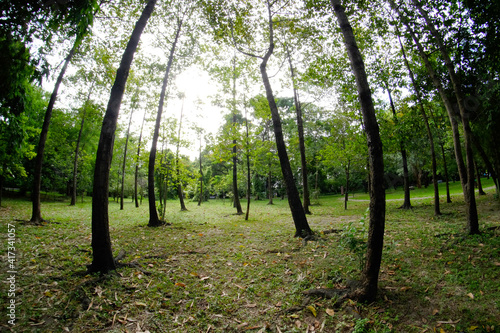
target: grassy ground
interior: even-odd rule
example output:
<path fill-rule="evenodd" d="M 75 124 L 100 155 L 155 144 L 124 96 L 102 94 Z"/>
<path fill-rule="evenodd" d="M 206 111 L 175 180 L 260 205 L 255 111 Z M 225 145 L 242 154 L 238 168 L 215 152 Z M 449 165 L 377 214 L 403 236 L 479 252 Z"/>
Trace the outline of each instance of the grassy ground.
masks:
<path fill-rule="evenodd" d="M 13 328 L 8 322 L 9 283 L 2 282 L 0 330 L 20 332 L 87 332 L 98 331 L 121 332 L 434 332 L 500 332 L 500 229 L 487 229 L 500 226 L 500 202 L 493 198 L 493 190 L 477 199 L 482 235 L 464 238 L 465 218 L 463 200 L 455 195 L 451 204 L 442 203 L 443 216 L 433 217 L 432 199 L 414 199 L 420 195 L 426 197 L 422 189 L 412 192 L 414 210 L 398 210 L 401 201 L 388 201 L 384 255 L 381 269 L 378 301 L 368 305 L 348 301 L 339 308 L 333 307 L 335 300 L 311 299 L 306 308 L 297 307 L 305 301 L 304 290 L 320 287 L 344 287 L 347 278 L 356 278 L 359 274 L 366 224 L 362 222 L 368 203 L 357 193 L 345 212 L 341 198 L 337 196 L 321 197 L 319 205 L 313 207 L 309 222 L 314 231 L 340 228 L 341 232 L 324 235 L 320 241 L 304 243 L 293 237 L 294 227 L 286 201 L 276 200 L 274 206 L 268 206 L 265 201 L 253 202 L 249 221 L 235 215 L 229 201 L 210 201 L 199 206 L 188 202 L 188 212 L 180 212 L 178 202 L 170 201 L 168 219 L 173 225 L 157 228 L 147 228 L 147 204 L 137 209 L 129 202 L 121 212 L 117 203 L 110 203 L 110 226 L 114 252 L 127 251 L 123 262 L 132 264 L 103 279 L 96 275 L 84 275 L 85 266 L 91 262 L 91 211 L 89 201 L 70 208 L 67 202 L 46 202 L 41 206 L 44 217 L 56 222 L 39 227 L 18 222 L 30 218 L 30 203 L 22 200 L 5 200 L 0 211 L 2 242 L 0 253 L 2 257 L 1 280 L 5 282 L 10 275 L 8 266 L 9 224 L 15 231 L 15 279 L 16 323 Z M 401 198 L 402 192 L 389 193 L 392 199 Z"/>

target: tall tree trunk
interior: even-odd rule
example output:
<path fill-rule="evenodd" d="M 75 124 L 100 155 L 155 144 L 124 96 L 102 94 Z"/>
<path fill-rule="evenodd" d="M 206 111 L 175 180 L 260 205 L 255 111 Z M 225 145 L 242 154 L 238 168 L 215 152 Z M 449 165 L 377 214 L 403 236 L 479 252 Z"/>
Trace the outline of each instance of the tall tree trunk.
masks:
<path fill-rule="evenodd" d="M 246 105 L 245 108 L 245 118 L 246 140 L 246 152 L 247 174 L 247 206 L 246 210 L 245 219 L 247 221 L 249 217 L 250 204 L 251 200 L 251 181 L 250 160 L 250 149 L 249 134 L 249 130 L 247 114 Z"/>
<path fill-rule="evenodd" d="M 233 60 L 233 82 L 232 93 L 233 97 L 232 104 L 232 127 L 234 137 L 233 142 L 232 152 L 233 168 L 233 190 L 234 206 L 238 212 L 235 214 L 239 215 L 243 214 L 239 196 L 238 184 L 237 165 L 238 161 L 237 152 L 237 142 L 236 138 L 237 134 L 237 128 L 236 99 L 236 81 L 237 77 L 236 68 L 236 58 L 234 55 Z"/>
<path fill-rule="evenodd" d="M 156 148 L 159 135 L 159 131 L 161 123 L 161 119 L 165 97 L 167 87 L 171 68 L 173 61 L 176 47 L 182 26 L 182 20 L 178 18 L 178 26 L 175 37 L 170 52 L 164 77 L 163 79 L 160 97 L 157 113 L 151 148 L 149 156 L 148 177 L 148 184 L 149 218 L 148 226 L 155 227 L 162 225 L 164 221 L 160 221 L 156 207 L 155 186 L 154 178 L 155 174 Z"/>
<path fill-rule="evenodd" d="M 274 41 L 273 26 L 271 10 L 271 4 L 267 1 L 269 29 L 269 47 L 260 65 L 260 70 L 263 82 L 266 92 L 266 96 L 270 107 L 278 155 L 283 176 L 289 205 L 296 230 L 295 237 L 306 237 L 312 234 L 312 230 L 310 228 L 301 202 L 299 193 L 294 179 L 284 141 L 280 115 L 277 107 L 269 80 L 266 67 L 268 61 L 274 50 Z"/>
<path fill-rule="evenodd" d="M 408 169 L 407 152 L 405 148 L 402 139 L 400 142 L 400 152 L 402 157 L 403 171 L 403 177 L 404 197 L 404 201 L 400 208 L 403 209 L 410 209 L 412 208 L 410 200 L 410 193 L 409 174 Z M 397 123 L 398 122 L 394 103 L 393 103 L 391 91 L 387 82 L 385 82 L 386 87 L 394 120 Z"/>
<path fill-rule="evenodd" d="M 412 0 L 415 6 L 424 18 L 428 27 L 432 34 L 439 48 L 440 52 L 444 59 L 447 70 L 457 99 L 460 115 L 462 122 L 464 142 L 466 157 L 466 164 L 467 182 L 465 183 L 464 196 L 466 204 L 467 226 L 468 234 L 479 234 L 479 223 L 474 190 L 474 160 L 472 148 L 472 142 L 471 138 L 472 132 L 469 121 L 469 114 L 464 105 L 464 96 L 459 78 L 455 71 L 455 67 L 443 42 L 441 36 L 430 19 L 427 13 L 416 0 Z"/>
<path fill-rule="evenodd" d="M 130 131 L 130 130 L 133 114 L 135 107 L 135 103 L 133 103 L 129 119 L 129 122 L 126 134 L 126 138 L 123 156 L 122 171 L 121 185 L 120 202 L 120 210 L 124 210 L 124 189 L 125 177 L 126 161 Z"/>
<path fill-rule="evenodd" d="M 478 168 L 476 160 L 474 158 L 474 166 L 476 174 L 477 180 L 478 194 L 481 195 L 486 195 L 482 187 L 481 178 L 481 174 L 479 168 Z"/>
<path fill-rule="evenodd" d="M 187 211 L 184 200 L 182 182 L 180 175 L 180 161 L 179 154 L 181 138 L 181 133 L 183 116 L 184 98 L 183 96 L 183 99 L 180 117 L 178 135 L 177 139 L 176 160 L 176 164 L 177 186 L 177 191 L 180 203 L 181 209 L 181 211 Z"/>
<path fill-rule="evenodd" d="M 47 139 L 52 113 L 60 85 L 70 62 L 77 49 L 81 39 L 77 37 L 65 60 L 64 64 L 57 79 L 47 107 L 40 135 L 35 162 L 32 198 L 32 215 L 30 222 L 37 224 L 39 224 L 44 221 L 41 215 L 41 177 L 45 146 Z"/>
<path fill-rule="evenodd" d="M 85 103 L 84 102 L 82 117 L 78 136 L 75 149 L 75 154 L 73 166 L 73 170 L 72 189 L 70 206 L 76 205 L 77 189 L 77 183 L 78 161 L 78 157 L 81 139 L 83 131 L 83 126 L 84 126 L 87 108 L 90 98 L 94 85 L 93 83 L 88 93 Z"/>
<path fill-rule="evenodd" d="M 111 92 L 106 112 L 104 116 L 96 158 L 94 177 L 92 208 L 92 241 L 93 263 L 87 268 L 91 272 L 95 272 L 106 273 L 117 268 L 112 254 L 111 241 L 109 231 L 108 200 L 109 192 L 109 173 L 111 165 L 115 132 L 119 110 L 130 68 L 140 37 L 155 6 L 157 0 L 149 0 L 136 24 L 121 60 Z"/>
<path fill-rule="evenodd" d="M 135 167 L 134 182 L 134 189 L 135 207 L 137 208 L 139 207 L 138 192 L 138 182 L 139 164 L 141 147 L 142 137 L 144 124 L 145 122 L 147 112 L 145 110 L 143 117 L 138 141 L 138 145 L 137 150 Z"/>
<path fill-rule="evenodd" d="M 435 148 L 434 144 L 434 140 L 427 115 L 425 111 L 419 87 L 418 87 L 414 77 L 414 75 L 407 58 L 405 50 L 401 41 L 399 31 L 397 31 L 398 36 L 398 40 L 400 45 L 403 57 L 405 64 L 409 73 L 410 79 L 416 95 L 419 108 L 425 124 L 431 152 L 431 158 L 433 179 L 434 193 L 434 215 L 436 216 L 441 215 L 440 209 L 439 192 L 437 177 L 437 164 Z"/>
<path fill-rule="evenodd" d="M 384 231 L 385 227 L 385 208 L 384 171 L 382 143 L 380 137 L 378 124 L 375 115 L 375 111 L 362 57 L 356 42 L 352 29 L 340 0 L 331 0 L 331 2 L 344 38 L 345 44 L 350 61 L 352 70 L 355 77 L 363 118 L 364 128 L 366 133 L 369 156 L 371 186 L 370 187 L 370 221 L 368 235 L 366 262 L 362 275 L 362 284 L 361 289 L 357 290 L 355 294 L 358 299 L 369 302 L 375 300 L 378 286 L 378 279 L 382 257 Z"/>
<path fill-rule="evenodd" d="M 287 44 L 286 46 L 287 56 L 289 64 L 292 82 L 294 97 L 294 103 L 296 111 L 296 115 L 298 131 L 299 144 L 299 148 L 301 159 L 301 171 L 303 187 L 303 204 L 304 210 L 306 214 L 311 214 L 310 209 L 310 197 L 308 181 L 308 176 L 306 156 L 305 149 L 304 130 L 303 123 L 302 110 L 297 87 L 296 86 L 294 69 L 292 64 L 291 55 Z"/>

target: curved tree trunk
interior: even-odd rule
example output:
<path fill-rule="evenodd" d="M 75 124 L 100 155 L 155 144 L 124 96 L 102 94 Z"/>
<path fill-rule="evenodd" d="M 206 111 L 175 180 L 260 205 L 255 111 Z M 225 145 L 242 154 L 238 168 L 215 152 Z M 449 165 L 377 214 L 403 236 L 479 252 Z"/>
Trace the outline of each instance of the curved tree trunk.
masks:
<path fill-rule="evenodd" d="M 369 227 L 366 260 L 366 264 L 363 271 L 361 288 L 356 293 L 357 298 L 363 301 L 371 302 L 376 298 L 378 283 L 378 279 L 382 256 L 384 231 L 385 227 L 385 205 L 384 172 L 382 143 L 380 137 L 378 124 L 375 115 L 375 110 L 373 104 L 362 57 L 358 47 L 351 27 L 340 0 L 331 0 L 331 2 L 344 38 L 345 44 L 350 61 L 352 70 L 355 77 L 367 140 L 369 154 L 370 174 L 370 222 Z"/>
<path fill-rule="evenodd" d="M 182 20 L 178 19 L 178 27 L 175 38 L 170 51 L 166 71 L 163 79 L 155 126 L 152 141 L 149 157 L 148 176 L 148 190 L 149 212 L 149 219 L 148 226 L 153 227 L 160 226 L 164 222 L 160 221 L 156 207 L 155 186 L 154 175 L 155 177 L 155 165 L 158 139 L 162 113 L 168 81 L 177 43 L 180 33 L 182 25 Z"/>
<path fill-rule="evenodd" d="M 109 231 L 108 200 L 109 192 L 109 174 L 112 158 L 114 138 L 120 106 L 129 72 L 130 67 L 142 33 L 152 12 L 156 4 L 156 0 L 149 0 L 136 24 L 121 60 L 111 92 L 106 112 L 104 116 L 99 143 L 97 151 L 94 178 L 92 208 L 92 247 L 93 259 L 92 264 L 87 268 L 91 272 L 107 273 L 108 271 L 116 269 L 116 264 L 112 254 L 111 241 Z"/>
<path fill-rule="evenodd" d="M 274 97 L 266 69 L 267 63 L 273 52 L 274 48 L 273 26 L 271 10 L 271 5 L 268 0 L 267 6 L 268 8 L 269 30 L 269 47 L 267 52 L 263 58 L 260 66 L 260 70 L 263 82 L 266 92 L 266 96 L 270 107 L 277 149 L 289 204 L 296 230 L 295 237 L 306 237 L 312 234 L 312 230 L 310 228 L 301 202 L 299 193 L 294 179 L 285 145 L 281 123 L 281 119 Z"/>
<path fill-rule="evenodd" d="M 47 139 L 52 113 L 57 96 L 59 87 L 62 81 L 68 66 L 81 40 L 77 37 L 72 48 L 67 56 L 57 79 L 47 107 L 40 135 L 35 162 L 33 186 L 32 199 L 32 215 L 30 222 L 37 224 L 39 224 L 44 221 L 41 215 L 41 177 L 45 146 Z"/>

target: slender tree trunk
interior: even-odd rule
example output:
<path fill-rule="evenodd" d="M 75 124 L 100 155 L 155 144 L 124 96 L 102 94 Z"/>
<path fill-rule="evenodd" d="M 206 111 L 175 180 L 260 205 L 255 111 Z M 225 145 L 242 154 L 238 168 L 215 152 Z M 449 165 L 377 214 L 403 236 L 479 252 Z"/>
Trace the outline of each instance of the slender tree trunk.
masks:
<path fill-rule="evenodd" d="M 400 141 L 400 152 L 402 157 L 403 171 L 404 203 L 399 207 L 402 209 L 410 209 L 412 208 L 410 200 L 410 193 L 409 174 L 408 169 L 407 152 L 404 146 L 403 141 Z M 391 91 L 387 82 L 385 82 L 386 87 L 394 120 L 397 123 L 398 122 L 394 103 L 393 103 Z"/>
<path fill-rule="evenodd" d="M 167 64 L 167 68 L 163 80 L 155 125 L 149 157 L 148 176 L 148 190 L 149 212 L 150 217 L 149 219 L 148 226 L 155 227 L 162 225 L 164 221 L 160 221 L 156 207 L 155 186 L 154 178 L 155 174 L 156 148 L 159 135 L 159 131 L 161 123 L 161 118 L 163 110 L 164 101 L 172 64 L 174 57 L 176 47 L 182 26 L 182 20 L 178 19 L 178 25 L 175 37 L 170 52 Z"/>
<path fill-rule="evenodd" d="M 75 156 L 73 166 L 72 194 L 71 199 L 70 206 L 76 205 L 77 189 L 77 183 L 78 161 L 78 157 L 81 139 L 86 115 L 87 108 L 94 85 L 94 82 L 90 89 L 83 107 L 82 119 L 81 120 L 79 132 L 76 144 L 75 152 Z"/>
<path fill-rule="evenodd" d="M 92 272 L 106 273 L 117 268 L 112 254 L 111 241 L 109 231 L 108 200 L 109 194 L 109 174 L 112 158 L 114 138 L 119 111 L 129 71 L 140 37 L 155 6 L 157 0 L 149 0 L 136 24 L 121 60 L 111 92 L 106 112 L 104 116 L 96 158 L 94 177 L 92 208 L 92 243 L 93 261 L 88 270 Z"/>
<path fill-rule="evenodd" d="M 81 39 L 77 37 L 65 60 L 64 64 L 57 79 L 47 107 L 40 135 L 35 162 L 33 186 L 32 199 L 32 215 L 30 222 L 37 224 L 39 224 L 44 221 L 41 215 L 41 181 L 42 167 L 44 155 L 44 151 L 49 129 L 52 113 L 60 85 L 70 62 L 77 49 Z"/>
<path fill-rule="evenodd" d="M 301 159 L 301 171 L 303 186 L 303 202 L 304 210 L 306 214 L 311 214 L 310 209 L 311 202 L 310 201 L 310 195 L 308 181 L 308 174 L 306 157 L 305 148 L 304 129 L 303 124 L 302 109 L 299 97 L 298 90 L 296 86 L 294 69 L 292 63 L 291 57 L 288 45 L 286 45 L 287 56 L 289 64 L 292 82 L 294 97 L 294 103 L 296 111 L 296 115 L 298 131 L 299 144 L 299 148 Z"/>
<path fill-rule="evenodd" d="M 277 107 L 269 80 L 266 67 L 267 63 L 273 52 L 274 48 L 273 21 L 272 23 L 271 5 L 268 0 L 267 7 L 268 7 L 269 37 L 269 47 L 267 53 L 262 59 L 260 70 L 263 82 L 266 92 L 266 96 L 270 107 L 278 155 L 287 193 L 289 206 L 292 214 L 296 230 L 295 237 L 307 237 L 313 233 L 309 226 L 300 198 L 298 190 L 295 183 L 284 141 L 280 115 Z"/>
<path fill-rule="evenodd" d="M 350 61 L 352 70 L 355 77 L 367 140 L 369 154 L 370 176 L 371 180 L 370 193 L 370 221 L 368 235 L 366 262 L 362 275 L 362 287 L 354 293 L 360 300 L 369 302 L 375 300 L 378 287 L 378 280 L 382 256 L 384 231 L 385 227 L 385 205 L 384 172 L 382 143 L 380 137 L 378 124 L 375 115 L 375 111 L 367 78 L 362 57 L 356 42 L 352 29 L 340 0 L 331 0 L 331 2 L 344 38 L 345 44 Z"/>
<path fill-rule="evenodd" d="M 183 193 L 182 181 L 180 175 L 180 161 L 179 154 L 181 138 L 181 133 L 183 116 L 184 98 L 183 96 L 183 99 L 180 117 L 179 125 L 177 142 L 176 157 L 176 164 L 177 186 L 177 191 L 180 203 L 181 209 L 181 211 L 187 211 L 184 200 Z"/>
<path fill-rule="evenodd" d="M 405 64 L 409 73 L 410 79 L 416 95 L 418 105 L 425 124 L 431 152 L 431 158 L 433 179 L 434 193 L 434 215 L 436 216 L 441 215 L 440 209 L 439 192 L 437 177 L 437 165 L 436 154 L 435 150 L 434 141 L 428 118 L 424 108 L 423 103 L 421 96 L 420 91 L 415 80 L 414 75 L 407 58 L 405 50 L 401 41 L 399 31 L 397 31 L 399 43 L 401 48 Z"/>
<path fill-rule="evenodd" d="M 464 105 L 464 95 L 462 91 L 462 87 L 454 66 L 443 42 L 441 36 L 425 11 L 416 0 L 412 0 L 415 6 L 424 18 L 428 27 L 434 38 L 444 59 L 447 70 L 457 99 L 460 115 L 462 121 L 464 142 L 466 157 L 466 166 L 467 182 L 465 183 L 464 195 L 466 206 L 467 224 L 468 234 L 479 234 L 479 223 L 474 190 L 474 160 L 472 148 L 472 142 L 471 138 L 472 132 L 469 121 L 469 114 Z"/>
<path fill-rule="evenodd" d="M 135 103 L 133 103 L 129 119 L 129 122 L 126 134 L 126 138 L 123 156 L 122 171 L 121 183 L 120 204 L 120 210 L 124 210 L 124 189 L 125 177 L 126 161 L 130 131 L 133 113 L 135 108 Z"/>
<path fill-rule="evenodd" d="M 477 180 L 478 194 L 481 195 L 486 195 L 486 194 L 483 189 L 481 181 L 481 174 L 479 168 L 478 168 L 476 160 L 474 158 L 474 166 L 476 174 Z"/>
<path fill-rule="evenodd" d="M 136 159 L 135 167 L 134 184 L 134 189 L 135 207 L 137 208 L 139 207 L 138 192 L 138 179 L 140 155 L 142 139 L 143 129 L 146 117 L 147 112 L 145 110 L 143 117 L 139 136 L 138 143 Z"/>
<path fill-rule="evenodd" d="M 247 206 L 246 210 L 245 219 L 247 221 L 249 217 L 250 204 L 251 200 L 251 180 L 250 159 L 250 149 L 249 134 L 249 130 L 247 114 L 246 105 L 245 108 L 245 118 L 246 140 L 246 152 L 247 174 Z"/>
<path fill-rule="evenodd" d="M 445 175 L 446 185 L 447 199 L 447 203 L 451 203 L 452 202 L 450 193 L 449 184 L 449 178 L 447 165 L 445 152 L 443 143 L 441 142 L 440 141 L 441 152 L 442 154 L 443 164 Z"/>
<path fill-rule="evenodd" d="M 237 125 L 236 102 L 236 81 L 237 77 L 236 68 L 236 58 L 234 55 L 233 60 L 233 75 L 232 98 L 233 96 L 232 105 L 232 111 L 231 109 L 232 117 L 232 128 L 234 137 L 233 142 L 232 152 L 233 170 L 233 199 L 233 204 L 237 211 L 236 215 L 242 215 L 243 213 L 239 196 L 238 182 L 237 167 L 238 160 L 237 153 L 237 142 L 236 138 L 237 134 Z"/>

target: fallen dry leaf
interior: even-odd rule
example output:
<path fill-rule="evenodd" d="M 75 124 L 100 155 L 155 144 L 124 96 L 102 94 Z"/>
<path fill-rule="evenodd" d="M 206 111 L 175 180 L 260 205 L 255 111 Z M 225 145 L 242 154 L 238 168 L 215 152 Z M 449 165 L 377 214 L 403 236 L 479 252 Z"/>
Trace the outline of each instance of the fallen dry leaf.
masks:
<path fill-rule="evenodd" d="M 183 287 L 181 288 L 186 288 L 186 285 L 184 283 L 178 282 L 174 284 L 176 285 L 174 286 Z"/>
<path fill-rule="evenodd" d="M 327 308 L 325 311 L 327 314 L 333 317 L 335 313 L 336 312 L 332 309 Z"/>
<path fill-rule="evenodd" d="M 468 293 L 467 296 L 472 299 L 474 299 L 474 295 L 472 293 Z"/>

